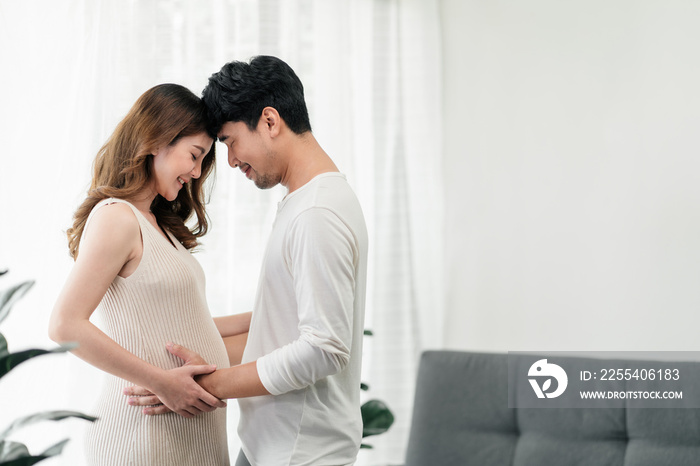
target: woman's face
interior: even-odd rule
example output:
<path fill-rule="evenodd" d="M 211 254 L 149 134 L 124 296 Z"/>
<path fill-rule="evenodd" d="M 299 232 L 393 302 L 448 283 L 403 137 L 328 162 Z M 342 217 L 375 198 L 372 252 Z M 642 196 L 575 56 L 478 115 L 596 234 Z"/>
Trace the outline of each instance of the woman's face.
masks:
<path fill-rule="evenodd" d="M 204 132 L 194 135 L 180 138 L 175 144 L 159 148 L 155 151 L 153 159 L 154 185 L 156 192 L 169 201 L 175 200 L 181 188 L 193 178 L 199 178 L 203 159 L 209 153 L 214 140 Z"/>

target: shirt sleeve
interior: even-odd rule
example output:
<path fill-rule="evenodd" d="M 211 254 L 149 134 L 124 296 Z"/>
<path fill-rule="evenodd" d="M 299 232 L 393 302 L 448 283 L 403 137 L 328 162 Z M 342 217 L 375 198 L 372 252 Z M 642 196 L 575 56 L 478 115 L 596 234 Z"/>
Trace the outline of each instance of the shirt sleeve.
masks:
<path fill-rule="evenodd" d="M 283 254 L 293 281 L 299 320 L 299 339 L 258 359 L 257 366 L 261 381 L 270 394 L 277 395 L 306 387 L 325 377 L 341 372 L 349 362 L 352 341 L 355 282 L 355 266 L 358 259 L 357 241 L 348 226 L 334 213 L 327 208 L 315 207 L 303 212 L 292 222 L 283 246 Z"/>

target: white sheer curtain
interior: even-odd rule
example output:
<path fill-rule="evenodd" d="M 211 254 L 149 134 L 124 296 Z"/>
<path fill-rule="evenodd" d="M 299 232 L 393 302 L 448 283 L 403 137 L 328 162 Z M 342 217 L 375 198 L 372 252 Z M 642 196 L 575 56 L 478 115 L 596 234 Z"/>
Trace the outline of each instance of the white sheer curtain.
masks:
<path fill-rule="evenodd" d="M 364 378 L 371 388 L 366 396 L 385 400 L 396 413 L 396 424 L 388 434 L 366 440 L 376 448 L 361 452 L 358 464 L 402 463 L 409 426 L 417 356 L 423 348 L 442 346 L 442 207 L 440 121 L 440 51 L 437 1 L 407 0 L 202 0 L 197 2 L 172 0 L 129 1 L 119 0 L 26 1 L 0 0 L 0 127 L 4 138 L 0 179 L 0 268 L 11 269 L 0 281 L 1 289 L 24 279 L 37 279 L 37 284 L 1 328 L 13 349 L 51 345 L 45 331 L 51 307 L 71 265 L 63 235 L 89 181 L 91 160 L 102 142 L 136 99 L 145 89 L 160 82 L 178 82 L 200 94 L 209 75 L 232 59 L 246 60 L 256 54 L 274 54 L 289 62 L 304 82 L 314 133 L 358 193 L 366 215 L 371 241 L 367 326 L 376 333 L 366 340 Z M 282 187 L 262 192 L 226 165 L 224 147 L 219 145 L 217 176 L 209 208 L 213 226 L 197 256 L 207 272 L 209 304 L 214 315 L 248 311 L 252 305 L 262 253 Z M 35 410 L 69 408 L 89 411 L 99 386 L 99 372 L 71 356 L 51 356 L 18 367 L 0 382 L 0 425 Z M 61 457 L 45 463 L 80 465 L 82 423 L 70 420 L 61 425 L 36 426 L 17 438 L 38 449 L 68 435 L 73 439 Z M 236 403 L 230 403 L 229 436 L 233 457 L 238 450 Z"/>

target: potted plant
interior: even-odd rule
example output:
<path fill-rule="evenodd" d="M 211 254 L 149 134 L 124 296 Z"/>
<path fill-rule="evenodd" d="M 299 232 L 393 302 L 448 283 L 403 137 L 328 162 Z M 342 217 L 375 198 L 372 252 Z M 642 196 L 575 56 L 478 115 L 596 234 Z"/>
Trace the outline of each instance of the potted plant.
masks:
<path fill-rule="evenodd" d="M 0 432 L 0 466 L 28 466 L 61 453 L 69 439 L 65 439 L 51 446 L 37 455 L 32 455 L 25 444 L 7 439 L 11 434 L 28 425 L 43 421 L 56 421 L 71 418 L 78 418 L 94 422 L 97 418 L 73 411 L 48 411 L 34 414 L 17 419 Z M 18 365 L 30 359 L 47 354 L 65 352 L 76 346 L 68 344 L 49 350 L 41 349 L 31 349 L 15 352 L 10 352 L 6 338 L 0 332 L 0 379 Z M 33 285 L 35 281 L 27 281 L 0 292 L 0 324 L 7 317 L 12 307 Z M 0 275 L 4 275 L 8 271 L 0 271 Z"/>
<path fill-rule="evenodd" d="M 383 401 L 375 399 L 371 399 L 362 404 L 361 408 L 361 412 L 363 424 L 363 438 L 384 433 L 390 428 L 394 421 L 394 416 L 392 412 Z M 362 390 L 369 390 L 369 386 L 362 382 L 361 387 Z M 361 448 L 374 448 L 369 444 L 361 443 Z M 372 330 L 365 330 L 363 335 L 372 336 Z"/>

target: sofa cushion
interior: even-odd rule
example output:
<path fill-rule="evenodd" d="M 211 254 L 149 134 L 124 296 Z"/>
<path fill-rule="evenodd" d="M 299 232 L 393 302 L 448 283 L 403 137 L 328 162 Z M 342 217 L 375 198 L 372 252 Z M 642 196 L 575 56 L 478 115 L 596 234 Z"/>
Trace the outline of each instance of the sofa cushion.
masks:
<path fill-rule="evenodd" d="M 515 456 L 511 464 L 515 466 L 539 466 L 547 464 L 554 464 L 588 466 L 614 466 L 623 464 L 627 440 L 625 432 L 625 418 L 623 409 L 544 409 L 515 409 L 521 434 L 518 440 Z"/>
<path fill-rule="evenodd" d="M 627 427 L 630 439 L 627 449 L 627 464 L 638 466 L 691 465 L 700 465 L 700 409 L 627 409 Z"/>

